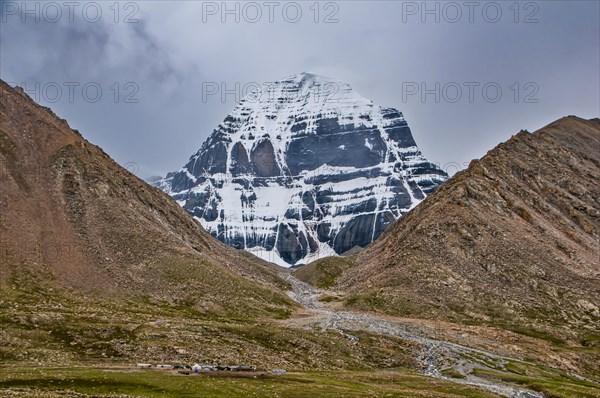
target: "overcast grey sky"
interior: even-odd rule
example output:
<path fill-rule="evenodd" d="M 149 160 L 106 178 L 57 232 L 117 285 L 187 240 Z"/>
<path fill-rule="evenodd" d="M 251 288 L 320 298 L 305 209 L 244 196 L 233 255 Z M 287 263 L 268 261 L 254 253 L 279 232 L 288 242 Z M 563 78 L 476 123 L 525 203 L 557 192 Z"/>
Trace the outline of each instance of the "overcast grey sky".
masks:
<path fill-rule="evenodd" d="M 304 70 L 347 81 L 356 91 L 380 105 L 402 110 L 424 155 L 451 173 L 524 128 L 533 131 L 560 117 L 572 114 L 587 118 L 598 117 L 600 106 L 600 1 L 585 1 L 409 2 L 405 1 L 267 2 L 205 2 L 195 1 L 71 2 L 1 1 L 0 54 L 0 77 L 9 83 L 24 84 L 28 92 L 67 120 L 87 138 L 143 178 L 180 169 L 237 102 L 232 93 L 223 102 L 219 94 L 203 98 L 203 87 L 213 82 L 232 90 L 254 82 L 269 82 Z M 424 98 L 420 95 L 423 88 L 431 91 Z M 102 97 L 96 98 L 98 88 L 102 90 Z"/>

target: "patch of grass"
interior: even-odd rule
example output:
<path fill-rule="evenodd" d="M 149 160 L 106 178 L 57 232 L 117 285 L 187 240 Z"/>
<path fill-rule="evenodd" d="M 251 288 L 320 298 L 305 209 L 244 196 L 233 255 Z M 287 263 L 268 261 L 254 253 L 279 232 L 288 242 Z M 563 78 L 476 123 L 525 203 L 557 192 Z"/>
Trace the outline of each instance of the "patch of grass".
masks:
<path fill-rule="evenodd" d="M 411 316 L 419 314 L 419 309 L 409 302 L 399 297 L 391 297 L 385 294 L 380 293 L 376 291 L 371 291 L 371 292 L 355 294 L 349 297 L 345 301 L 345 305 L 353 309 L 365 311 L 382 311 L 397 316 Z"/>
<path fill-rule="evenodd" d="M 262 374 L 254 377 L 219 377 L 218 373 L 210 376 L 192 374 L 188 376 L 180 375 L 175 372 L 152 370 L 142 371 L 134 370 L 74 368 L 52 369 L 0 368 L 0 393 L 17 388 L 32 388 L 38 391 L 67 390 L 95 396 L 113 394 L 127 394 L 138 396 L 163 398 L 168 397 L 246 397 L 250 396 L 271 397 L 361 397 L 370 396 L 393 397 L 440 397 L 459 396 L 481 398 L 497 396 L 476 388 L 428 378 L 408 371 L 362 372 L 325 372 L 291 373 L 283 375 Z M 30 391 L 21 396 L 26 397 Z"/>
<path fill-rule="evenodd" d="M 467 377 L 454 369 L 452 368 L 448 368 L 443 370 L 441 372 L 444 376 L 453 378 L 458 379 L 464 379 Z"/>
<path fill-rule="evenodd" d="M 585 347 L 600 347 L 600 335 L 596 334 L 592 334 L 586 333 L 580 337 L 580 344 Z"/>
<path fill-rule="evenodd" d="M 590 398 L 600 396 L 600 383 L 580 379 L 565 372 L 559 370 L 547 368 L 532 364 L 523 362 L 510 362 L 506 364 L 506 369 L 509 373 L 494 370 L 484 369 L 475 369 L 473 373 L 478 376 L 500 380 L 504 382 L 520 385 L 522 387 L 543 393 L 545 397 Z"/>
<path fill-rule="evenodd" d="M 286 295 L 255 283 L 217 264 L 210 263 L 200 264 L 191 259 L 177 256 L 166 256 L 157 259 L 154 263 L 149 264 L 146 272 L 160 274 L 162 279 L 169 285 L 170 295 L 167 304 L 197 309 L 223 316 L 229 319 L 250 319 L 265 316 L 279 318 L 285 318 L 289 316 L 297 304 Z"/>
<path fill-rule="evenodd" d="M 532 327 L 528 327 L 520 325 L 509 323 L 500 322 L 496 322 L 491 325 L 498 327 L 523 335 L 530 337 L 547 341 L 558 347 L 563 347 L 567 344 L 565 341 L 549 333 L 535 329 Z"/>
<path fill-rule="evenodd" d="M 339 297 L 331 295 L 325 295 L 318 297 L 318 299 L 319 301 L 327 303 L 340 301 L 341 300 Z"/>
<path fill-rule="evenodd" d="M 294 276 L 303 281 L 319 288 L 326 289 L 334 287 L 337 279 L 345 270 L 354 266 L 354 264 L 352 260 L 346 257 L 329 257 L 321 259 L 299 268 L 293 272 Z"/>

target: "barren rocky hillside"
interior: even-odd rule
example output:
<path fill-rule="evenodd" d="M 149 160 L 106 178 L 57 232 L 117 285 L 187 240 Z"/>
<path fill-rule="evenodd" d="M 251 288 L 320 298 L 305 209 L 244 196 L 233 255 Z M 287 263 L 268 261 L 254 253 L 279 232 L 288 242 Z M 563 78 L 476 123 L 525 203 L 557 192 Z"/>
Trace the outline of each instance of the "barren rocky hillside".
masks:
<path fill-rule="evenodd" d="M 226 297 L 236 298 L 252 308 L 271 308 L 279 311 L 292 305 L 282 293 L 287 285 L 275 274 L 276 267 L 247 254 L 241 254 L 212 239 L 198 224 L 167 195 L 145 183 L 118 165 L 99 148 L 88 142 L 48 109 L 38 105 L 22 92 L 2 82 L 0 141 L 2 223 L 0 229 L 0 239 L 2 251 L 1 283 L 8 286 L 24 278 L 49 287 L 54 284 L 108 297 L 115 295 L 123 297 L 147 296 L 168 302 L 183 302 L 213 310 L 228 306 Z M 245 304 L 235 303 L 242 313 Z"/>
<path fill-rule="evenodd" d="M 600 313 L 600 266 L 599 262 L 600 204 L 600 119 L 586 120 L 567 116 L 532 134 L 524 131 L 492 150 L 481 160 L 473 161 L 469 168 L 455 176 L 405 217 L 387 230 L 381 238 L 356 256 L 346 258 L 348 268 L 336 277 L 335 288 L 346 292 L 346 302 L 350 307 L 420 318 L 432 318 L 490 324 L 543 333 L 557 327 L 564 327 L 559 334 L 566 338 L 597 339 Z M 307 270 L 295 271 L 298 276 L 323 273 L 322 259 Z"/>

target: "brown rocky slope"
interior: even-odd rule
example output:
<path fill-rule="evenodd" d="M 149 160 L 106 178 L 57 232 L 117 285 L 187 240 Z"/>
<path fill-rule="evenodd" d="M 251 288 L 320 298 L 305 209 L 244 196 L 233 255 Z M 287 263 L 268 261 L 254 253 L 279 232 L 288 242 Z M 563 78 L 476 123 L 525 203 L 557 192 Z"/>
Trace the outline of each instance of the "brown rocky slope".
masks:
<path fill-rule="evenodd" d="M 230 309 L 244 311 L 248 308 L 270 308 L 277 311 L 293 306 L 280 289 L 287 286 L 277 275 L 275 267 L 252 256 L 241 254 L 215 241 L 167 195 L 145 183 L 118 165 L 98 147 L 91 144 L 48 109 L 38 105 L 20 90 L 1 82 L 0 117 L 1 212 L 0 241 L 2 251 L 0 273 L 0 283 L 6 285 L 23 278 L 32 278 L 41 285 L 53 284 L 107 297 L 142 296 L 173 303 L 186 302 L 211 310 L 220 310 L 230 297 L 242 298 L 247 305 L 231 305 Z"/>
<path fill-rule="evenodd" d="M 472 162 L 468 169 L 459 173 L 393 226 L 377 241 L 356 255 L 344 258 L 348 264 L 343 272 L 336 277 L 335 288 L 346 292 L 346 305 L 359 309 L 380 311 L 403 316 L 495 325 L 539 335 L 560 328 L 559 336 L 577 338 L 587 343 L 599 340 L 600 290 L 599 238 L 600 234 L 600 119 L 587 120 L 567 116 L 533 133 L 523 131 L 492 150 L 480 160 Z M 295 271 L 298 277 L 311 275 L 310 269 Z M 310 266 L 316 274 L 325 259 Z"/>

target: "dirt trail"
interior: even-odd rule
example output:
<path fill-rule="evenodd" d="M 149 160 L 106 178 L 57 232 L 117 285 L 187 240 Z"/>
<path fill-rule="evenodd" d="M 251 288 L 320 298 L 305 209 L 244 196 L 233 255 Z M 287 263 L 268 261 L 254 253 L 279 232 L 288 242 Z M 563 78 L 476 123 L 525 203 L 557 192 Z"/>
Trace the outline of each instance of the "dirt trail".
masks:
<path fill-rule="evenodd" d="M 319 290 L 289 274 L 281 275 L 293 286 L 289 294 L 294 300 L 301 304 L 311 312 L 311 316 L 290 320 L 295 326 L 309 328 L 317 325 L 324 329 L 334 329 L 350 340 L 359 343 L 359 338 L 351 334 L 355 331 L 366 331 L 379 334 L 396 336 L 417 342 L 423 348 L 415 359 L 421 366 L 425 375 L 458 383 L 477 386 L 506 397 L 525 398 L 542 398 L 543 394 L 493 380 L 484 379 L 473 374 L 473 369 L 488 369 L 506 371 L 505 365 L 509 359 L 483 350 L 479 350 L 448 342 L 429 338 L 424 331 L 414 324 L 409 324 L 393 318 L 361 313 L 335 310 L 318 300 L 319 296 L 327 292 L 323 290 Z M 449 370 L 465 377 L 463 378 L 453 378 L 445 376 L 443 372 Z M 514 359 L 510 361 L 519 361 Z"/>

